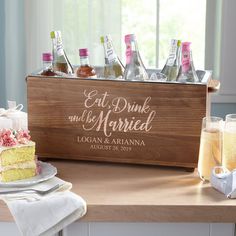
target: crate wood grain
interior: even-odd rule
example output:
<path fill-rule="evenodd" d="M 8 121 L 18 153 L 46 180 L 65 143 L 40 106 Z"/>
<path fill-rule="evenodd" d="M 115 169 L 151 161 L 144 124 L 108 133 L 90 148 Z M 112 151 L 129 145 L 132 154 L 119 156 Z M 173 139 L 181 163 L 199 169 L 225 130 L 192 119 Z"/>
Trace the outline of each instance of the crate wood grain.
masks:
<path fill-rule="evenodd" d="M 29 127 L 32 138 L 36 143 L 36 152 L 39 157 L 84 160 L 165 165 L 169 166 L 196 167 L 198 159 L 198 153 L 202 118 L 206 115 L 209 96 L 207 84 L 191 84 L 136 82 L 101 80 L 85 79 L 45 78 L 38 76 L 27 76 Z"/>

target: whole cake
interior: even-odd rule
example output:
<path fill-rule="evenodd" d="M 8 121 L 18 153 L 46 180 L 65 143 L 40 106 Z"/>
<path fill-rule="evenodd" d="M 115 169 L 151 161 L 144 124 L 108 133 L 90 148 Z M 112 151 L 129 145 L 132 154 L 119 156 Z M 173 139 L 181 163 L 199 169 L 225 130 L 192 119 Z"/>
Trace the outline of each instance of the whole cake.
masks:
<path fill-rule="evenodd" d="M 28 131 L 19 130 L 17 131 L 9 129 L 0 130 L 0 181 L 4 182 L 17 181 L 15 180 L 26 179 L 35 176 L 37 173 L 37 167 L 35 157 L 35 143 L 32 141 L 30 141 L 30 136 Z"/>

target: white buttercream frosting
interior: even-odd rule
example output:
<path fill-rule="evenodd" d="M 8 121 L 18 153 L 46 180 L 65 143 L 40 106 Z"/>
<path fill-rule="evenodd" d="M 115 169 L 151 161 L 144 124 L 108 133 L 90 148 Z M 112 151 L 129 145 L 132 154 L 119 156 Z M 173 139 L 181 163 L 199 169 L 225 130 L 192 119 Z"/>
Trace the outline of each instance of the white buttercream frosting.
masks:
<path fill-rule="evenodd" d="M 0 172 L 6 171 L 12 169 L 23 169 L 32 168 L 36 168 L 36 164 L 35 160 L 30 160 L 32 161 L 23 162 L 14 164 L 7 166 L 2 166 L 0 162 Z"/>
<path fill-rule="evenodd" d="M 28 147 L 35 146 L 35 142 L 31 141 L 30 141 L 26 144 L 16 144 L 18 145 L 7 147 L 9 146 L 0 146 L 0 155 L 3 151 L 15 148 Z"/>

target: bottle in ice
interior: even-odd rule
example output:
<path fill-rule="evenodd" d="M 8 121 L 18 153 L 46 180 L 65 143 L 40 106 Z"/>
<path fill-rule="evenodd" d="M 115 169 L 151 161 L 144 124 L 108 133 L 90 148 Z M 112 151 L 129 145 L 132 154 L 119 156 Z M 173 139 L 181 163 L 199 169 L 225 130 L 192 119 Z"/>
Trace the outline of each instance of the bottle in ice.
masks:
<path fill-rule="evenodd" d="M 148 75 L 145 68 L 138 50 L 138 47 L 135 35 L 133 34 L 129 34 L 125 36 L 126 50 L 126 64 L 124 74 L 124 79 L 130 81 L 141 81 L 148 80 Z"/>
<path fill-rule="evenodd" d="M 42 55 L 43 65 L 43 69 L 41 73 L 40 74 L 40 75 L 47 76 L 57 76 L 57 73 L 54 72 L 52 66 L 53 57 L 51 53 L 43 53 Z"/>
<path fill-rule="evenodd" d="M 90 65 L 89 60 L 89 52 L 87 48 L 82 48 L 84 49 L 79 49 L 80 61 L 80 67 L 78 68 L 76 73 L 77 77 L 84 78 L 94 78 L 98 77 L 96 75 L 95 69 Z"/>
<path fill-rule="evenodd" d="M 62 41 L 61 32 L 59 31 L 52 31 L 50 35 L 51 35 L 53 47 L 52 52 L 53 50 L 53 70 L 57 72 L 62 72 L 68 74 L 72 74 L 74 73 L 73 68 L 71 64 L 68 59 L 63 46 Z"/>
<path fill-rule="evenodd" d="M 120 60 L 115 52 L 110 35 L 106 35 L 106 36 L 100 38 L 102 45 L 103 43 L 105 59 L 104 73 L 103 77 L 113 79 L 124 76 L 123 75 L 124 67 Z"/>
<path fill-rule="evenodd" d="M 181 65 L 179 74 L 177 80 L 181 82 L 199 82 L 199 79 L 196 73 L 193 62 L 192 56 L 192 52 L 190 47 L 191 43 L 192 42 L 183 42 L 182 45 L 182 50 Z"/>
<path fill-rule="evenodd" d="M 180 40 L 172 39 L 171 41 L 171 45 L 169 55 L 167 60 L 166 63 L 161 71 L 161 73 L 166 75 L 167 79 L 167 81 L 176 81 L 179 72 L 180 66 L 180 56 L 181 46 L 181 42 Z"/>

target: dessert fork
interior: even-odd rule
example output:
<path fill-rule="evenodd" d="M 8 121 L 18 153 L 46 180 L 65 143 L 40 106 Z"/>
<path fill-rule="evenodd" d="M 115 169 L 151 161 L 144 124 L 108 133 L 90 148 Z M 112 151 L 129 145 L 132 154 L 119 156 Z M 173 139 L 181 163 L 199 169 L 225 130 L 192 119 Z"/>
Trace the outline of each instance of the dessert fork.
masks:
<path fill-rule="evenodd" d="M 58 184 L 54 186 L 53 187 L 46 190 L 40 190 L 31 188 L 29 189 L 20 189 L 14 190 L 4 191 L 0 191 L 0 195 L 19 193 L 25 193 L 23 192 L 30 193 L 36 193 L 40 195 L 46 195 L 54 191 L 60 187 L 61 185 Z"/>

